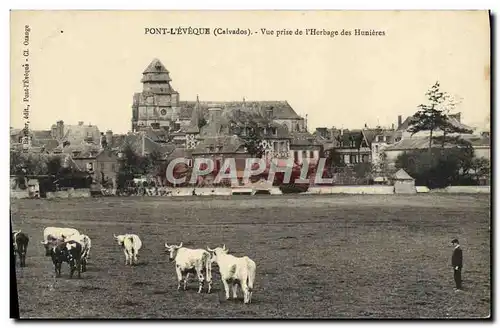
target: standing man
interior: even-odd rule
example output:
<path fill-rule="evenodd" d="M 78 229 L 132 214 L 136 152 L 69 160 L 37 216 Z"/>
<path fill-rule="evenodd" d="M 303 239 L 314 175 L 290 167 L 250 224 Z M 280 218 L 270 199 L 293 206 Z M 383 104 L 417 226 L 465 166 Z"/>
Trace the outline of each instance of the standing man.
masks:
<path fill-rule="evenodd" d="M 452 264 L 454 271 L 454 278 L 456 286 L 455 291 L 463 290 L 462 289 L 462 283 L 461 272 L 463 264 L 463 256 L 458 239 L 454 238 L 451 242 L 454 248 L 452 256 Z"/>

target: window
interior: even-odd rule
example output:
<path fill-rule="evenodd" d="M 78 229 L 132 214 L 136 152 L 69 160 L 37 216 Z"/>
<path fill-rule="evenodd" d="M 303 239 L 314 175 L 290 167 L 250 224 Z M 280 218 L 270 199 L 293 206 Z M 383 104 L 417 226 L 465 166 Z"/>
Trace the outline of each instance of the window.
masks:
<path fill-rule="evenodd" d="M 344 163 L 350 164 L 348 163 L 350 163 L 350 159 L 349 155 L 345 154 L 347 155 L 344 155 Z"/>
<path fill-rule="evenodd" d="M 379 146 L 377 145 L 375 145 L 375 152 L 378 152 L 379 150 Z"/>
<path fill-rule="evenodd" d="M 105 163 L 100 163 L 100 170 L 103 171 L 105 170 Z"/>
<path fill-rule="evenodd" d="M 116 164 L 112 163 L 111 168 L 112 166 L 112 172 L 116 172 L 117 171 L 116 168 Z"/>

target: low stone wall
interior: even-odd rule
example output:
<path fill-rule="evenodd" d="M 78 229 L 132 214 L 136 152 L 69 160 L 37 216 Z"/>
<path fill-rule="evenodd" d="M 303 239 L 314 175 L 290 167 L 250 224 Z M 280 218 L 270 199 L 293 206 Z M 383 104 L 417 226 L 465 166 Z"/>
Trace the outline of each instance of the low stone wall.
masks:
<path fill-rule="evenodd" d="M 231 196 L 232 194 L 231 188 L 193 188 L 183 187 L 179 188 L 169 188 L 170 193 L 169 196 L 193 196 L 193 190 L 196 196 Z"/>
<path fill-rule="evenodd" d="M 19 199 L 30 198 L 28 190 L 11 190 L 10 193 L 10 198 Z"/>
<path fill-rule="evenodd" d="M 451 186 L 441 189 L 434 189 L 430 191 L 433 193 L 468 193 L 472 194 L 477 193 L 490 193 L 491 191 L 490 192 L 491 187 L 489 186 Z"/>
<path fill-rule="evenodd" d="M 269 189 L 270 194 L 273 195 L 283 195 L 282 191 L 278 188 L 280 187 L 273 187 Z"/>
<path fill-rule="evenodd" d="M 83 188 L 79 189 L 70 189 L 69 192 L 69 198 L 86 198 L 91 197 L 90 189 L 86 188 Z"/>
<path fill-rule="evenodd" d="M 62 198 L 69 198 L 69 191 L 58 191 L 54 192 L 48 192 L 46 193 L 46 197 L 47 199 Z"/>
<path fill-rule="evenodd" d="M 417 186 L 415 187 L 418 194 L 419 193 L 429 193 L 430 191 L 428 187 L 426 186 Z"/>
<path fill-rule="evenodd" d="M 46 199 L 63 198 L 86 198 L 91 197 L 90 191 L 91 190 L 87 188 L 84 188 L 80 189 L 70 189 L 62 191 L 51 192 L 47 192 L 46 197 L 48 198 Z"/>
<path fill-rule="evenodd" d="M 309 187 L 308 191 L 300 194 L 394 194 L 394 186 L 385 186 L 371 185 L 369 186 L 327 186 Z"/>

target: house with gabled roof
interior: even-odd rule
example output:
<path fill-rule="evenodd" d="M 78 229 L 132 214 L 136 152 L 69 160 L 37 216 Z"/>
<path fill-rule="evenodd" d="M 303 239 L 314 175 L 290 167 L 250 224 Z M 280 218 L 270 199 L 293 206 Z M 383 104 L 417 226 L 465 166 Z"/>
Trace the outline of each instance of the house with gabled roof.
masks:
<path fill-rule="evenodd" d="M 364 128 L 366 129 L 355 129 L 351 130 L 347 129 L 333 129 L 331 132 L 331 137 L 330 141 L 324 144 L 324 148 L 325 156 L 330 156 L 332 152 L 336 152 L 339 156 L 341 162 L 349 166 L 361 163 L 370 163 L 372 160 L 372 156 L 371 145 L 373 140 L 377 133 L 372 129 Z"/>

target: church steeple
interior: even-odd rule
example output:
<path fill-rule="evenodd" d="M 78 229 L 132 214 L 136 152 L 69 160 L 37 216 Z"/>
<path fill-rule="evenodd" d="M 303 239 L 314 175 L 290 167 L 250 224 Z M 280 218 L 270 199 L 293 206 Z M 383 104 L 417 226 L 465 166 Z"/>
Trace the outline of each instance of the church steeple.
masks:
<path fill-rule="evenodd" d="M 169 72 L 161 62 L 160 60 L 155 58 L 147 67 L 144 71 L 141 81 L 143 84 L 143 91 L 147 92 L 151 92 L 155 94 L 163 94 L 167 95 L 176 94 L 176 92 L 169 83 L 172 81 L 169 75 Z"/>
<path fill-rule="evenodd" d="M 143 77 L 141 81 L 142 83 L 149 82 L 156 82 L 154 83 L 162 82 L 167 83 L 171 81 L 169 74 L 169 72 L 161 62 L 160 60 L 155 58 L 148 66 L 143 73 Z"/>
<path fill-rule="evenodd" d="M 199 96 L 197 94 L 196 101 L 196 102 L 192 112 L 190 126 L 190 131 L 196 131 L 198 132 L 199 130 L 198 125 L 199 127 L 199 123 L 202 117 L 201 108 L 199 100 Z"/>

